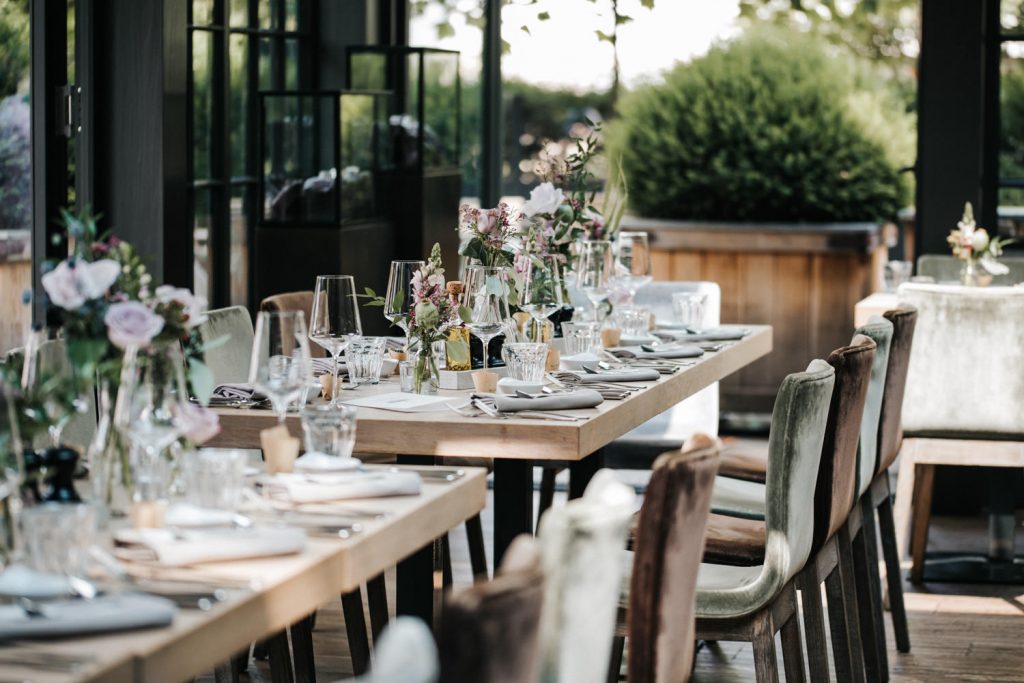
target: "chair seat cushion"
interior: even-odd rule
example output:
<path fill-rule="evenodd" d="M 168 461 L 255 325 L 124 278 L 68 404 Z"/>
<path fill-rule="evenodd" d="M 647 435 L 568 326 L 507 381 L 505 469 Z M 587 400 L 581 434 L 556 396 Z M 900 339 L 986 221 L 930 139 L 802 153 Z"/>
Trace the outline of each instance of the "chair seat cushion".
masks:
<path fill-rule="evenodd" d="M 737 566 L 751 566 L 763 564 L 765 555 L 766 529 L 764 521 L 748 519 L 717 514 L 710 514 L 708 521 L 703 562 Z"/>
<path fill-rule="evenodd" d="M 745 444 L 741 446 L 726 449 L 721 456 L 719 470 L 719 475 L 763 484 L 765 482 L 768 458 L 768 445 L 766 440 L 761 448 L 759 444 Z"/>
<path fill-rule="evenodd" d="M 713 513 L 759 520 L 764 520 L 766 509 L 766 488 L 763 484 L 720 476 L 716 476 L 711 505 Z"/>

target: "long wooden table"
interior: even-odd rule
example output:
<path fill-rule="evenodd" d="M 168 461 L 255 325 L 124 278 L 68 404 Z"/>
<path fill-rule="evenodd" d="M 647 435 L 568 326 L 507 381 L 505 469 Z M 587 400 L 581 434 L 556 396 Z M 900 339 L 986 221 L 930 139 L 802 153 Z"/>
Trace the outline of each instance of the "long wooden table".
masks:
<path fill-rule="evenodd" d="M 751 325 L 749 334 L 740 341 L 725 343 L 720 351 L 707 353 L 679 372 L 647 384 L 646 388 L 621 401 L 607 401 L 593 409 L 573 412 L 587 418 L 576 423 L 517 418 L 464 417 L 446 409 L 415 414 L 364 408 L 359 409 L 355 450 L 359 453 L 398 455 L 399 462 L 432 464 L 442 457 L 488 458 L 494 460 L 494 559 L 496 567 L 515 535 L 533 532 L 533 464 L 558 461 L 570 466 L 570 497 L 580 496 L 591 476 L 603 465 L 601 449 L 619 437 L 708 386 L 771 352 L 772 348 L 772 327 Z M 219 409 L 222 431 L 210 445 L 225 447 L 259 448 L 259 431 L 273 425 L 276 418 L 267 410 Z M 417 590 L 406 584 L 399 565 L 398 606 L 401 612 L 427 616 L 430 611 L 421 585 Z M 391 380 L 372 387 L 346 392 L 346 398 L 399 390 L 395 380 Z M 292 435 L 302 433 L 298 415 L 291 415 L 286 420 Z M 426 548 L 409 562 L 433 563 Z M 447 391 L 453 397 L 468 397 L 469 391 Z"/>
<path fill-rule="evenodd" d="M 88 662 L 78 673 L 61 673 L 0 665 L 0 680 L 31 680 L 37 683 L 65 683 L 85 681 L 126 682 L 184 681 L 207 672 L 253 642 L 283 630 L 317 609 L 384 572 L 483 509 L 486 498 L 486 470 L 466 467 L 466 475 L 450 483 L 425 477 L 421 495 L 339 502 L 338 508 L 385 512 L 386 518 L 366 520 L 363 531 L 344 540 L 309 536 L 304 552 L 293 556 L 204 564 L 189 570 L 174 570 L 174 575 L 192 575 L 208 583 L 254 582 L 253 591 L 228 590 L 229 598 L 208 611 L 181 610 L 170 627 L 158 629 L 33 644 L 0 645 L 0 657 L 6 648 L 75 655 Z"/>

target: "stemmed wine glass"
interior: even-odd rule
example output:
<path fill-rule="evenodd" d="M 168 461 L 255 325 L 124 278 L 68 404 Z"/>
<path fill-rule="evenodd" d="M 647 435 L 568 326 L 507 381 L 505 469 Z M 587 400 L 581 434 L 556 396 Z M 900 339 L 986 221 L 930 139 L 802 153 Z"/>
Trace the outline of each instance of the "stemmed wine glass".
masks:
<path fill-rule="evenodd" d="M 637 291 L 652 281 L 650 251 L 647 232 L 639 232 L 623 231 L 618 234 L 615 251 L 615 281 L 629 292 L 629 299 L 631 304 Z"/>
<path fill-rule="evenodd" d="M 406 349 L 408 353 L 410 343 L 408 325 L 407 321 L 413 306 L 412 279 L 416 272 L 426 264 L 421 260 L 397 260 L 391 262 L 384 308 L 384 317 L 392 323 L 402 329 L 406 337 Z"/>
<path fill-rule="evenodd" d="M 312 381 L 312 369 L 304 314 L 300 311 L 281 311 L 277 312 L 259 312 L 256 323 L 254 343 L 250 366 L 249 382 L 269 397 L 280 425 L 284 423 L 289 404 L 298 399 Z"/>
<path fill-rule="evenodd" d="M 519 290 L 518 304 L 520 309 L 529 313 L 538 324 L 542 323 L 550 316 L 561 308 L 563 304 L 561 278 L 558 257 L 551 255 L 530 255 L 524 275 L 524 281 Z"/>
<path fill-rule="evenodd" d="M 510 289 L 507 268 L 472 265 L 467 268 L 462 304 L 470 313 L 472 319 L 463 321 L 471 332 L 481 340 L 483 347 L 483 369 L 488 369 L 488 347 L 490 340 L 502 333 L 511 318 L 508 305 L 508 296 Z"/>
<path fill-rule="evenodd" d="M 86 401 L 77 392 L 77 384 L 64 341 L 56 339 L 49 339 L 49 331 L 44 327 L 36 327 L 28 334 L 24 350 L 21 378 L 21 389 L 29 396 L 38 394 L 50 397 L 41 403 L 45 414 L 38 416 L 48 424 L 47 430 L 54 448 L 61 446 L 63 431 L 73 418 L 87 409 Z"/>
<path fill-rule="evenodd" d="M 613 253 L 611 241 L 586 241 L 581 244 L 579 256 L 577 262 L 577 285 L 589 299 L 594 309 L 594 320 L 600 322 L 600 305 L 608 296 L 611 277 L 614 271 Z"/>
<path fill-rule="evenodd" d="M 362 331 L 354 280 L 353 276 L 337 275 L 317 276 L 308 338 L 327 351 L 334 359 L 331 405 L 336 405 L 338 398 L 339 357 L 348 346 L 353 338 L 361 335 Z"/>

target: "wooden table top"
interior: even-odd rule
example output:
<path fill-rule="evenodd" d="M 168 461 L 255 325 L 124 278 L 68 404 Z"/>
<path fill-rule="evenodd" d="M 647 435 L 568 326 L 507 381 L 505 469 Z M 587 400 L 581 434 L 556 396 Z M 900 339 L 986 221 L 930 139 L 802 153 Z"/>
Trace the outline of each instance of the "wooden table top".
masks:
<path fill-rule="evenodd" d="M 881 315 L 885 312 L 897 307 L 899 301 L 897 292 L 876 292 L 861 300 L 855 305 L 854 314 L 854 326 L 859 327 L 867 323 L 869 318 L 876 315 Z"/>
<path fill-rule="evenodd" d="M 765 325 L 750 325 L 751 333 L 741 340 L 726 343 L 720 351 L 706 353 L 693 364 L 672 375 L 666 375 L 656 382 L 630 384 L 648 384 L 647 388 L 621 401 L 606 401 L 594 409 L 572 411 L 588 418 L 577 422 L 563 422 L 518 418 L 463 417 L 445 408 L 428 412 L 406 413 L 359 407 L 355 452 L 360 453 L 471 457 L 497 457 L 510 459 L 575 461 L 580 460 L 688 397 L 769 353 L 772 349 L 772 328 Z M 260 448 L 259 431 L 275 424 L 276 418 L 270 411 L 220 408 L 221 433 L 206 445 L 215 447 Z M 378 385 L 347 392 L 346 398 L 398 391 L 397 378 Z M 294 435 L 301 434 L 300 418 L 293 414 L 287 417 L 288 430 Z M 469 398 L 470 390 L 458 391 L 440 391 L 441 395 Z"/>
<path fill-rule="evenodd" d="M 465 468 L 466 475 L 450 483 L 424 477 L 421 495 L 337 502 L 336 508 L 387 513 L 387 518 L 365 521 L 363 531 L 344 540 L 309 536 L 305 550 L 299 555 L 204 564 L 191 569 L 173 570 L 175 576 L 190 575 L 208 583 L 254 581 L 254 591 L 228 590 L 229 598 L 208 611 L 180 610 L 173 624 L 167 628 L 57 641 L 0 646 L 0 654 L 10 646 L 16 653 L 27 650 L 77 656 L 90 662 L 80 671 L 73 674 L 0 666 L 0 680 L 30 680 L 34 683 L 183 681 L 212 670 L 249 644 L 284 628 L 386 570 L 483 509 L 486 498 L 486 471 L 480 468 Z"/>

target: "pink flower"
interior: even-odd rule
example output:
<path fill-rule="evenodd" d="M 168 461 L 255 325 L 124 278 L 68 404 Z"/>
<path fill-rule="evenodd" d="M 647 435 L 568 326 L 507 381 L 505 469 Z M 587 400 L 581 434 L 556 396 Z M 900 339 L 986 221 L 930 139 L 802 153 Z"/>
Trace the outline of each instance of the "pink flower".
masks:
<path fill-rule="evenodd" d="M 164 325 L 164 320 L 140 302 L 128 301 L 111 304 L 104 318 L 110 342 L 121 349 L 125 349 L 130 346 L 144 346 L 160 333 Z"/>
<path fill-rule="evenodd" d="M 218 414 L 200 405 L 189 402 L 183 405 L 175 417 L 175 423 L 185 437 L 195 445 L 200 445 L 211 439 L 221 431 Z"/>

